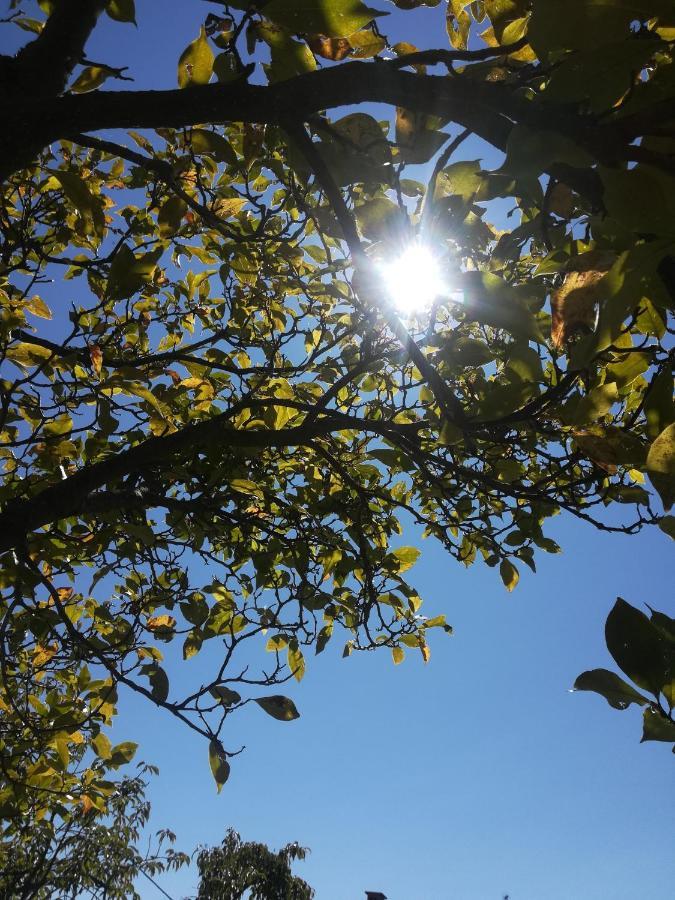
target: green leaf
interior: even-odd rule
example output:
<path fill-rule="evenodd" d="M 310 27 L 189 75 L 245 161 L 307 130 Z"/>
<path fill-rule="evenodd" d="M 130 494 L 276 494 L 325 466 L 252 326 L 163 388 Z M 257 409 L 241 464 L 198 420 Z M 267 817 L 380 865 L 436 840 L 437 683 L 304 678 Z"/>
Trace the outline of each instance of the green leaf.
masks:
<path fill-rule="evenodd" d="M 209 693 L 224 706 L 228 707 L 237 704 L 241 702 L 241 695 L 236 691 L 222 685 L 218 685 L 210 689 Z"/>
<path fill-rule="evenodd" d="M 599 419 L 605 416 L 619 399 L 618 386 L 612 382 L 593 389 L 573 403 L 565 407 L 564 421 L 571 424 L 580 425 L 595 423 Z"/>
<path fill-rule="evenodd" d="M 675 422 L 664 429 L 651 445 L 647 457 L 647 469 L 650 480 L 659 494 L 665 509 L 669 510 L 675 501 Z"/>
<path fill-rule="evenodd" d="M 578 145 L 571 139 L 560 133 L 541 129 L 532 129 L 523 125 L 516 125 L 510 131 L 507 143 L 506 158 L 499 172 L 516 176 L 536 176 L 548 170 L 552 163 L 563 163 L 579 168 L 585 168 L 593 163 L 593 159 L 587 151 Z"/>
<path fill-rule="evenodd" d="M 214 54 L 207 39 L 205 28 L 202 26 L 199 37 L 189 44 L 180 56 L 178 64 L 178 84 L 180 88 L 184 88 L 208 83 L 213 73 Z"/>
<path fill-rule="evenodd" d="M 230 774 L 230 766 L 225 752 L 220 742 L 216 739 L 212 739 L 209 744 L 209 762 L 212 774 L 216 783 L 218 794 L 228 779 Z"/>
<path fill-rule="evenodd" d="M 647 391 L 644 404 L 644 410 L 647 421 L 647 432 L 652 439 L 656 438 L 665 428 L 675 422 L 674 379 L 672 371 L 666 366 L 659 374 L 655 376 Z"/>
<path fill-rule="evenodd" d="M 195 128 L 190 131 L 190 143 L 195 153 L 202 154 L 210 154 L 219 162 L 223 162 L 230 166 L 238 166 L 238 157 L 230 142 L 222 135 L 215 131 L 205 129 Z"/>
<path fill-rule="evenodd" d="M 644 710 L 643 725 L 643 734 L 640 742 L 652 741 L 675 742 L 675 722 L 671 721 L 664 715 L 650 707 Z"/>
<path fill-rule="evenodd" d="M 110 267 L 107 288 L 107 296 L 113 300 L 121 300 L 130 297 L 150 281 L 157 267 L 157 262 L 163 252 L 162 248 L 137 256 L 133 252 L 126 244 L 122 244 L 117 251 Z"/>
<path fill-rule="evenodd" d="M 102 84 L 114 73 L 111 69 L 105 66 L 87 66 L 82 71 L 70 87 L 70 91 L 74 93 L 83 93 L 95 90 Z"/>
<path fill-rule="evenodd" d="M 439 174 L 436 184 L 435 199 L 448 196 L 459 196 L 466 204 L 470 203 L 481 188 L 484 182 L 484 174 L 479 160 L 462 160 L 447 167 Z"/>
<path fill-rule="evenodd" d="M 493 273 L 476 271 L 469 271 L 461 274 L 457 281 L 457 288 L 463 292 L 463 301 L 461 306 L 467 319 L 475 321 L 505 330 L 517 337 L 530 339 L 543 344 L 544 338 L 535 316 L 530 311 L 521 292 Z"/>
<path fill-rule="evenodd" d="M 370 241 L 394 241 L 403 237 L 406 220 L 397 204 L 388 199 L 378 197 L 358 207 L 355 212 L 359 228 L 364 236 Z"/>
<path fill-rule="evenodd" d="M 186 660 L 190 659 L 196 655 L 201 649 L 203 642 L 203 638 L 199 632 L 192 630 L 187 636 L 183 645 L 183 659 Z"/>
<path fill-rule="evenodd" d="M 169 198 L 161 207 L 158 214 L 158 222 L 160 237 L 165 238 L 171 237 L 178 231 L 183 217 L 187 209 L 187 204 L 179 197 L 174 196 Z"/>
<path fill-rule="evenodd" d="M 110 760 L 112 765 L 117 766 L 129 763 L 134 757 L 138 747 L 138 744 L 133 742 L 123 742 L 116 745 L 112 748 Z"/>
<path fill-rule="evenodd" d="M 675 516 L 665 516 L 660 519 L 658 524 L 660 529 L 666 534 L 675 539 Z"/>
<path fill-rule="evenodd" d="M 99 733 L 92 742 L 92 745 L 96 753 L 101 759 L 108 760 L 112 754 L 112 746 L 111 742 L 105 734 Z"/>
<path fill-rule="evenodd" d="M 503 559 L 499 569 L 501 578 L 505 586 L 509 592 L 513 591 L 519 580 L 519 573 L 517 568 L 508 559 Z"/>
<path fill-rule="evenodd" d="M 348 37 L 363 28 L 376 18 L 387 14 L 370 8 L 359 0 L 273 0 L 265 4 L 263 11 L 265 17 L 294 33 L 322 34 L 328 37 Z"/>
<path fill-rule="evenodd" d="M 149 678 L 152 699 L 159 703 L 164 703 L 167 699 L 169 692 L 169 681 L 165 671 L 157 664 L 143 666 L 140 671 Z"/>
<path fill-rule="evenodd" d="M 135 10 L 135 0 L 108 0 L 106 8 L 107 14 L 114 20 L 122 22 L 130 22 L 136 25 Z"/>
<path fill-rule="evenodd" d="M 71 171 L 46 169 L 60 185 L 66 197 L 79 213 L 86 227 L 92 231 L 95 237 L 99 240 L 103 237 L 105 230 L 105 221 L 102 204 L 99 198 L 92 193 L 84 180 L 76 173 Z"/>
<path fill-rule="evenodd" d="M 644 232 L 670 238 L 675 237 L 675 179 L 661 171 L 648 166 L 641 165 L 629 170 L 601 167 L 600 172 L 604 188 L 603 201 L 609 215 L 627 228 L 636 233 Z"/>
<path fill-rule="evenodd" d="M 258 698 L 254 700 L 267 714 L 280 721 L 290 721 L 299 718 L 299 714 L 295 705 L 291 699 L 281 695 L 273 695 L 268 697 Z"/>
<path fill-rule="evenodd" d="M 672 18 L 672 4 L 667 0 L 545 0 L 534 5 L 528 29 L 528 38 L 540 59 L 545 58 L 553 51 L 577 49 L 597 52 L 600 45 L 622 40 L 630 36 L 630 24 L 636 20 L 645 21 L 661 14 Z"/>
<path fill-rule="evenodd" d="M 642 706 L 650 701 L 639 693 L 630 685 L 613 672 L 605 669 L 594 669 L 583 673 L 577 678 L 574 684 L 574 690 L 583 691 L 592 691 L 603 696 L 612 707 L 622 710 L 627 708 L 632 702 Z"/>
<path fill-rule="evenodd" d="M 606 621 L 605 632 L 607 648 L 621 670 L 636 684 L 656 696 L 667 679 L 666 650 L 665 642 L 654 625 L 646 615 L 619 597 Z"/>

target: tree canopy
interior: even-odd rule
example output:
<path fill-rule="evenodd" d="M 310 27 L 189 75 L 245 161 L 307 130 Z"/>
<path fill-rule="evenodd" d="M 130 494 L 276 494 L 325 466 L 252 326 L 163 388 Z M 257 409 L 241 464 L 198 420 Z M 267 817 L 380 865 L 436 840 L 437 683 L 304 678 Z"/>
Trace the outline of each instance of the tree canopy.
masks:
<path fill-rule="evenodd" d="M 47 809 L 57 794 L 64 812 L 85 803 L 104 810 L 111 789 L 106 774 L 132 757 L 107 739 L 120 688 L 132 689 L 204 736 L 219 790 L 238 748 L 230 716 L 250 702 L 283 723 L 300 714 L 276 686 L 304 674 L 307 656 L 338 640 L 345 654 L 384 647 L 399 664 L 408 649 L 428 658 L 428 631 L 452 631 L 443 615 L 426 619 L 408 573 L 420 549 L 399 544 L 404 523 L 412 521 L 464 566 L 483 561 L 513 590 L 523 566 L 535 570 L 537 553 L 559 553 L 545 526 L 562 511 L 590 526 L 629 534 L 651 525 L 675 536 L 675 423 L 672 313 L 675 300 L 675 13 L 669 0 L 491 0 L 448 3 L 446 29 L 429 49 L 389 40 L 388 23 L 436 0 L 381 0 L 375 10 L 358 0 L 276 0 L 216 4 L 176 62 L 177 86 L 158 91 L 127 89 L 123 68 L 86 58 L 86 41 L 103 16 L 133 28 L 134 0 L 40 0 L 31 19 L 12 2 L 8 20 L 29 34 L 17 55 L 0 57 L 1 112 L 0 409 L 1 696 L 2 809 L 11 829 L 25 809 Z M 445 283 L 425 306 L 396 307 L 386 289 L 385 266 L 414 248 L 426 250 Z M 462 154 L 477 138 L 503 155 L 492 169 Z M 164 662 L 175 644 L 186 663 L 170 680 Z M 506 227 L 489 213 L 498 198 L 511 209 Z M 72 756 L 87 792 L 73 789 Z"/>

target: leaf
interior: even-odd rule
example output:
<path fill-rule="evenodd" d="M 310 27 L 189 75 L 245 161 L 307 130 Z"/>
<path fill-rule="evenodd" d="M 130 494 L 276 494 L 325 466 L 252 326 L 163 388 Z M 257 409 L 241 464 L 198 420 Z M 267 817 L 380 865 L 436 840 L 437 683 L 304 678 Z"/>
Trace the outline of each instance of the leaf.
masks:
<path fill-rule="evenodd" d="M 87 66 L 82 71 L 77 78 L 69 88 L 73 93 L 83 93 L 95 90 L 109 78 L 114 72 L 109 67 L 103 66 Z"/>
<path fill-rule="evenodd" d="M 180 88 L 184 88 L 208 83 L 213 72 L 214 55 L 207 38 L 205 29 L 202 25 L 199 36 L 184 50 L 179 59 L 178 66 L 178 84 Z"/>
<path fill-rule="evenodd" d="M 604 0 L 546 0 L 534 5 L 528 29 L 528 38 L 540 59 L 546 59 L 551 51 L 578 49 L 597 52 L 599 47 L 629 37 L 631 23 L 635 21 L 645 21 L 661 14 L 672 17 L 672 4 L 667 0 L 621 0 L 617 3 Z"/>
<path fill-rule="evenodd" d="M 112 752 L 112 746 L 111 742 L 105 734 L 100 733 L 92 740 L 92 745 L 97 755 L 102 759 L 106 760 L 110 759 Z"/>
<path fill-rule="evenodd" d="M 650 702 L 630 685 L 613 672 L 605 669 L 594 669 L 583 673 L 577 678 L 574 684 L 574 690 L 581 691 L 592 691 L 602 695 L 613 708 L 622 710 L 627 708 L 632 703 L 643 705 Z"/>
<path fill-rule="evenodd" d="M 311 50 L 315 55 L 334 61 L 341 61 L 350 55 L 353 49 L 349 39 L 344 37 L 340 38 L 330 38 L 324 35 L 312 35 L 307 38 L 307 42 Z"/>
<path fill-rule="evenodd" d="M 194 152 L 200 154 L 210 154 L 219 162 L 223 162 L 231 166 L 237 166 L 238 162 L 238 157 L 230 142 L 222 135 L 215 131 L 197 128 L 193 128 L 190 132 L 190 143 Z"/>
<path fill-rule="evenodd" d="M 109 271 L 106 295 L 113 300 L 121 300 L 130 297 L 150 281 L 157 267 L 157 262 L 163 251 L 161 247 L 153 251 L 137 256 L 133 252 L 126 244 L 122 244 L 116 253 Z"/>
<path fill-rule="evenodd" d="M 96 238 L 100 240 L 105 232 L 105 220 L 101 200 L 92 193 L 84 180 L 76 173 L 72 171 L 47 169 L 53 178 L 60 184 L 66 197 L 78 212 L 87 228 L 92 230 Z"/>
<path fill-rule="evenodd" d="M 187 205 L 182 198 L 174 196 L 169 198 L 161 207 L 158 214 L 158 222 L 160 237 L 165 238 L 173 236 L 178 230 L 181 224 L 181 221 L 187 210 Z"/>
<path fill-rule="evenodd" d="M 352 58 L 361 59 L 375 57 L 386 48 L 386 40 L 381 36 L 376 34 L 370 29 L 366 29 L 357 32 L 349 36 L 349 42 L 353 50 L 352 54 Z"/>
<path fill-rule="evenodd" d="M 581 334 L 586 334 L 594 331 L 597 315 L 596 311 L 602 295 L 600 282 L 613 263 L 613 255 L 590 252 L 579 256 L 567 268 L 568 270 L 562 285 L 553 293 L 551 302 L 552 312 L 551 336 L 554 346 L 562 350 L 568 342 Z"/>
<path fill-rule="evenodd" d="M 268 22 L 262 21 L 256 27 L 256 34 L 271 47 L 271 64 L 265 66 L 269 82 L 274 83 L 286 80 L 316 69 L 317 64 L 314 56 L 307 44 L 293 40 L 285 30 Z"/>
<path fill-rule="evenodd" d="M 241 702 L 241 695 L 236 691 L 222 685 L 218 685 L 210 689 L 209 693 L 224 706 L 232 706 Z"/>
<path fill-rule="evenodd" d="M 138 747 L 138 744 L 133 742 L 123 742 L 114 746 L 111 751 L 111 755 L 110 759 L 113 766 L 118 766 L 129 763 L 134 757 Z"/>
<path fill-rule="evenodd" d="M 643 734 L 640 742 L 651 741 L 675 742 L 675 722 L 670 720 L 664 715 L 656 711 L 653 708 L 649 707 L 644 710 L 643 725 Z"/>
<path fill-rule="evenodd" d="M 479 160 L 462 160 L 444 168 L 437 177 L 434 199 L 449 196 L 458 196 L 468 205 L 479 191 L 485 182 L 485 177 Z"/>
<path fill-rule="evenodd" d="M 503 559 L 499 569 L 501 578 L 505 586 L 509 592 L 513 591 L 519 580 L 519 573 L 517 568 L 508 559 Z"/>
<path fill-rule="evenodd" d="M 419 549 L 408 546 L 399 548 L 393 551 L 391 555 L 398 561 L 398 572 L 401 573 L 406 571 L 412 567 L 417 561 L 421 553 Z"/>
<path fill-rule="evenodd" d="M 174 617 L 167 614 L 155 616 L 149 618 L 146 623 L 146 627 L 151 631 L 156 633 L 160 633 L 174 630 L 176 625 L 176 621 Z"/>
<path fill-rule="evenodd" d="M 370 241 L 387 241 L 394 242 L 403 238 L 405 226 L 407 222 L 398 206 L 389 199 L 378 197 L 356 208 L 356 217 L 361 233 Z"/>
<path fill-rule="evenodd" d="M 664 533 L 668 535 L 675 540 L 675 516 L 665 516 L 660 519 L 659 523 L 659 527 Z"/>
<path fill-rule="evenodd" d="M 298 682 L 302 681 L 305 671 L 305 660 L 296 640 L 292 640 L 289 644 L 287 653 L 288 661 L 288 665 L 293 675 Z"/>
<path fill-rule="evenodd" d="M 402 663 L 405 657 L 405 652 L 403 648 L 397 645 L 397 646 L 392 647 L 392 654 L 393 660 L 395 665 Z"/>
<path fill-rule="evenodd" d="M 151 691 L 152 699 L 159 703 L 164 703 L 167 699 L 169 692 L 169 681 L 165 671 L 159 665 L 154 664 L 141 667 L 141 672 L 148 677 L 151 687 Z"/>
<path fill-rule="evenodd" d="M 36 316 L 43 319 L 52 320 L 52 312 L 45 302 L 39 296 L 35 295 L 24 304 L 24 309 Z"/>
<path fill-rule="evenodd" d="M 462 308 L 465 318 L 506 330 L 515 336 L 530 339 L 543 344 L 544 339 L 535 316 L 529 311 L 521 293 L 498 276 L 489 272 L 469 271 L 461 274 L 457 281 L 457 288 L 463 292 Z"/>
<path fill-rule="evenodd" d="M 593 389 L 570 406 L 565 408 L 565 422 L 582 425 L 595 422 L 606 415 L 619 399 L 617 384 L 613 382 Z"/>
<path fill-rule="evenodd" d="M 113 19 L 122 22 L 130 22 L 136 25 L 135 10 L 135 0 L 108 0 L 106 7 L 107 14 Z"/>
<path fill-rule="evenodd" d="M 646 450 L 645 445 L 635 434 L 630 431 L 612 426 L 597 425 L 573 431 L 574 440 L 579 449 L 597 464 L 603 467 L 614 467 L 618 465 L 640 466 L 645 462 Z"/>
<path fill-rule="evenodd" d="M 666 366 L 661 372 L 654 377 L 647 391 L 644 404 L 644 410 L 647 421 L 647 432 L 652 439 L 657 438 L 666 427 L 675 422 L 675 403 L 673 394 L 674 380 L 672 371 Z"/>
<path fill-rule="evenodd" d="M 560 133 L 543 129 L 532 129 L 523 125 L 516 125 L 510 131 L 507 143 L 506 158 L 499 172 L 519 176 L 538 176 L 549 169 L 554 162 L 567 164 L 579 168 L 585 168 L 594 162 L 590 154 L 571 139 Z"/>
<path fill-rule="evenodd" d="M 657 629 L 645 614 L 633 607 L 622 599 L 618 598 L 606 621 L 605 633 L 607 648 L 621 670 L 638 686 L 657 696 L 662 686 L 667 680 L 665 652 L 666 648 L 664 642 Z"/>
<path fill-rule="evenodd" d="M 359 0 L 314 0 L 310 3 L 306 0 L 272 0 L 265 4 L 263 11 L 265 17 L 294 33 L 319 34 L 334 38 L 348 37 L 367 25 L 376 18 L 387 14 L 370 8 Z"/>
<path fill-rule="evenodd" d="M 659 494 L 665 510 L 669 510 L 675 501 L 675 422 L 666 428 L 653 442 L 648 452 L 646 465 L 650 480 Z"/>
<path fill-rule="evenodd" d="M 88 349 L 93 371 L 97 377 L 100 377 L 103 360 L 103 354 L 101 348 L 95 344 L 91 344 Z"/>
<path fill-rule="evenodd" d="M 230 766 L 225 752 L 220 742 L 216 739 L 212 739 L 209 744 L 209 762 L 212 774 L 216 783 L 218 794 L 228 779 L 230 774 Z"/>
<path fill-rule="evenodd" d="M 258 704 L 267 714 L 280 721 L 290 721 L 299 718 L 299 714 L 292 700 L 282 695 L 272 695 L 272 696 L 261 698 L 255 698 L 254 702 Z"/>
<path fill-rule="evenodd" d="M 198 631 L 192 630 L 187 636 L 183 644 L 183 659 L 186 660 L 190 659 L 196 655 L 200 650 L 203 643 L 203 639 L 201 635 Z"/>
<path fill-rule="evenodd" d="M 670 238 L 675 237 L 675 179 L 661 171 L 648 166 L 641 165 L 628 170 L 601 167 L 600 172 L 604 188 L 603 201 L 609 215 L 627 228 L 636 233 L 644 232 Z"/>

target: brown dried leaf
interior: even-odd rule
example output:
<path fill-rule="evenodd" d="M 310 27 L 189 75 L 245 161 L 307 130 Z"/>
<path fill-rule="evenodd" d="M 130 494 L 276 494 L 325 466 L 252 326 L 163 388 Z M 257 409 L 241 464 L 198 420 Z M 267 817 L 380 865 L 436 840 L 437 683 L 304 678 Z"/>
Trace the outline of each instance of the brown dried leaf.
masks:
<path fill-rule="evenodd" d="M 596 310 L 600 297 L 598 285 L 613 263 L 613 257 L 606 253 L 591 251 L 577 257 L 568 264 L 568 270 L 563 283 L 552 295 L 552 317 L 551 336 L 554 346 L 558 349 L 564 349 L 567 343 L 577 335 L 593 332 L 596 322 Z"/>
<path fill-rule="evenodd" d="M 98 345 L 89 345 L 89 353 L 93 370 L 97 377 L 99 377 L 101 373 L 103 358 L 102 351 Z"/>

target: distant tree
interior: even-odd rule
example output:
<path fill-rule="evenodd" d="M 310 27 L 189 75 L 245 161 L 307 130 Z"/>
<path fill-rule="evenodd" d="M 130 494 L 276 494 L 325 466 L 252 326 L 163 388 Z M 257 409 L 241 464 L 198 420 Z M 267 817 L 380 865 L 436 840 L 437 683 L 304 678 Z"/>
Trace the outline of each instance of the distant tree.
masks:
<path fill-rule="evenodd" d="M 299 715 L 278 685 L 303 676 L 309 655 L 340 639 L 343 654 L 385 648 L 399 664 L 409 650 L 429 659 L 428 634 L 452 631 L 443 614 L 426 619 L 408 573 L 420 549 L 399 544 L 404 522 L 412 521 L 464 566 L 483 560 L 512 591 L 523 566 L 536 569 L 536 554 L 560 552 L 546 524 L 561 511 L 590 526 L 627 535 L 654 524 L 675 536 L 675 517 L 664 515 L 675 497 L 672 311 L 675 305 L 675 14 L 672 0 L 488 0 L 447 4 L 446 26 L 421 50 L 386 34 L 406 25 L 406 10 L 439 5 L 435 0 L 382 0 L 392 17 L 357 0 L 265 0 L 195 5 L 195 33 L 176 64 L 178 88 L 159 91 L 101 89 L 129 76 L 114 61 L 90 60 L 84 50 L 92 30 L 135 21 L 134 0 L 11 0 L 6 20 L 31 35 L 15 57 L 0 56 L 0 306 L 0 455 L 4 468 L 0 496 L 0 691 L 4 707 L 31 724 L 4 767 L 3 814 L 14 817 L 35 792 L 80 806 L 64 788 L 57 757 L 95 741 L 112 720 L 119 686 L 134 691 L 204 737 L 219 790 L 238 747 L 222 745 L 225 721 L 248 703 L 283 722 Z M 179 639 L 186 662 L 210 645 L 213 671 L 188 666 L 169 680 L 161 647 Z M 472 135 L 502 154 L 497 167 L 458 157 Z M 486 208 L 499 197 L 509 205 L 505 229 L 492 224 Z M 367 102 L 386 104 L 383 122 L 353 106 Z M 154 4 L 145 39 L 155 41 L 151 18 L 165 16 L 163 4 Z M 424 182 L 410 175 L 415 164 L 429 164 Z"/>
<path fill-rule="evenodd" d="M 167 845 L 173 843 L 174 835 L 168 830 L 158 832 L 157 841 L 142 852 L 138 845 L 149 818 L 150 806 L 144 795 L 146 784 L 141 775 L 125 778 L 111 786 L 104 814 L 92 807 L 83 806 L 75 812 L 66 804 L 53 800 L 49 814 L 41 818 L 24 816 L 18 821 L 11 822 L 0 839 L 0 897 L 15 900 L 73 900 L 84 896 L 104 900 L 141 900 L 134 883 L 142 876 L 153 880 L 155 875 L 188 863 L 189 857 Z"/>
<path fill-rule="evenodd" d="M 644 707 L 642 741 L 655 741 L 672 742 L 675 754 L 675 619 L 649 607 L 649 617 L 619 597 L 606 622 L 605 633 L 608 650 L 621 670 L 641 691 L 610 670 L 596 669 L 584 672 L 577 679 L 574 686 L 575 690 L 592 691 L 602 695 L 613 708 L 623 710 L 634 704 Z"/>
<path fill-rule="evenodd" d="M 291 864 L 295 859 L 304 859 L 308 851 L 295 843 L 289 844 L 275 853 L 262 843 L 243 842 L 236 831 L 229 829 L 219 847 L 199 850 L 197 861 L 200 877 L 198 900 L 241 900 L 245 897 L 251 900 L 311 900 L 314 896 L 314 891 L 306 882 L 291 873 Z"/>

